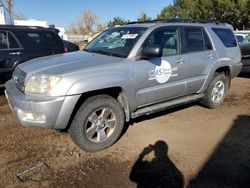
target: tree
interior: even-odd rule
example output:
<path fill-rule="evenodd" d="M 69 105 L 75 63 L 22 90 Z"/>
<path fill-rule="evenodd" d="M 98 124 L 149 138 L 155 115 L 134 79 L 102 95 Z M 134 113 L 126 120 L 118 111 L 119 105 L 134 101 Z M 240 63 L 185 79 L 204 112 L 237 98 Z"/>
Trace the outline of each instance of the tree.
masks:
<path fill-rule="evenodd" d="M 119 25 L 121 25 L 125 24 L 129 22 L 129 20 L 126 20 L 122 18 L 118 17 L 114 17 L 113 20 L 109 21 L 108 25 L 106 26 L 109 28 Z"/>
<path fill-rule="evenodd" d="M 80 16 L 72 23 L 69 29 L 69 30 L 71 33 L 80 34 L 85 34 L 94 33 L 98 28 L 99 22 L 99 18 L 97 14 L 89 11 L 88 10 L 84 10 Z"/>
<path fill-rule="evenodd" d="M 14 0 L 7 0 L 3 1 L 5 0 L 0 0 L 0 4 L 1 4 L 7 7 L 7 9 L 9 12 L 10 13 L 11 13 L 13 8 L 14 2 Z"/>
<path fill-rule="evenodd" d="M 138 18 L 137 19 L 138 22 L 144 22 L 149 21 L 152 19 L 148 16 L 147 16 L 145 12 L 141 12 Z"/>
<path fill-rule="evenodd" d="M 171 5 L 170 6 L 164 7 L 162 11 L 161 11 L 159 15 L 157 15 L 157 18 L 158 20 L 169 19 L 175 18 L 177 15 L 178 17 L 176 7 Z"/>
<path fill-rule="evenodd" d="M 20 13 L 14 13 L 14 16 L 16 20 L 27 20 L 28 19 L 24 14 Z"/>
<path fill-rule="evenodd" d="M 165 7 L 157 17 L 159 19 L 167 19 L 177 17 L 184 19 L 192 19 L 211 20 L 215 20 L 223 23 L 227 23 L 232 24 L 235 28 L 242 29 L 247 27 L 250 28 L 250 1 L 248 0 L 206 0 L 208 1 L 200 0 L 174 0 L 172 5 Z"/>

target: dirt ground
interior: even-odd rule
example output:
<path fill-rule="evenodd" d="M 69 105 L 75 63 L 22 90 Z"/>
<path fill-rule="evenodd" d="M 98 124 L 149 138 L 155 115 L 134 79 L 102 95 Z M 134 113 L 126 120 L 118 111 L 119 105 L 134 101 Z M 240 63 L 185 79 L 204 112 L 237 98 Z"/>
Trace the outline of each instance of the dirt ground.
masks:
<path fill-rule="evenodd" d="M 67 133 L 60 133 L 54 130 L 26 128 L 22 127 L 14 120 L 2 91 L 0 98 L 0 187 L 108 187 L 179 187 L 250 187 L 250 77 L 239 77 L 233 80 L 229 94 L 222 106 L 214 110 L 207 109 L 195 104 L 190 105 L 156 114 L 148 117 L 136 119 L 135 123 L 131 122 L 127 130 L 118 142 L 108 149 L 98 153 L 92 154 L 82 151 L 74 145 Z M 39 163 L 44 162 L 50 167 L 38 175 L 24 182 L 17 181 L 16 174 L 22 172 Z"/>

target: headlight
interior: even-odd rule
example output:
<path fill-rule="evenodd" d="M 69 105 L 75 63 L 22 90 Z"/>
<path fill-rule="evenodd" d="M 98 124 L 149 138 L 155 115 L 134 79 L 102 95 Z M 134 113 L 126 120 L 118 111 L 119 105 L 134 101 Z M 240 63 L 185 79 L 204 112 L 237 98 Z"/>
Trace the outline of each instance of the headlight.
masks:
<path fill-rule="evenodd" d="M 34 75 L 29 78 L 27 83 L 25 87 L 25 92 L 38 93 L 46 93 L 52 90 L 58 83 L 62 78 L 61 76 L 49 75 Z"/>

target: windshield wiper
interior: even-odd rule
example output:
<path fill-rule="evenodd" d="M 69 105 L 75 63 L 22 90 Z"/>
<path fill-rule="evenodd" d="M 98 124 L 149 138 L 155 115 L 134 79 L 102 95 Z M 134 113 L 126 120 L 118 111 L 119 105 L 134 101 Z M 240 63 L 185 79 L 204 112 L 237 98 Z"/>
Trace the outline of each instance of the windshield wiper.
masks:
<path fill-rule="evenodd" d="M 100 50 L 92 50 L 84 49 L 84 51 L 92 53 L 104 54 L 105 55 L 111 56 L 120 57 L 124 58 L 124 56 L 120 54 L 116 54 L 111 52 Z"/>

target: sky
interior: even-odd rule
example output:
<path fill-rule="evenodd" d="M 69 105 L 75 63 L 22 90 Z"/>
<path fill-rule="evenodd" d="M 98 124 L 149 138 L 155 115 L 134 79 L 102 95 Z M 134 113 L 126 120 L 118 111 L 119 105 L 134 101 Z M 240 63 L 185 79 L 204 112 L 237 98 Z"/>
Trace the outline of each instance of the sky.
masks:
<path fill-rule="evenodd" d="M 163 8 L 173 2 L 172 0 L 121 0 L 123 1 L 115 0 L 72 0 L 70 1 L 66 0 L 14 0 L 14 12 L 21 13 L 29 19 L 33 19 L 46 21 L 50 24 L 54 24 L 55 26 L 59 26 L 67 28 L 79 17 L 84 10 L 88 10 L 95 13 L 99 16 L 101 23 L 107 23 L 115 17 L 118 16 L 127 20 L 135 21 L 139 15 L 142 11 L 152 18 L 156 18 L 157 14 L 159 14 Z"/>

